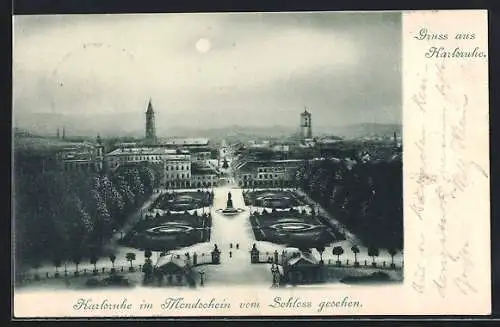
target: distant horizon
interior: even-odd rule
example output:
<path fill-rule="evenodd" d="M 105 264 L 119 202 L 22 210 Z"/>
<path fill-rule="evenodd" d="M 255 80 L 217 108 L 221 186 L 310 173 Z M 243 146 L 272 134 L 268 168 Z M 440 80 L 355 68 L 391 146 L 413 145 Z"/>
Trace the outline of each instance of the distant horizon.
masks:
<path fill-rule="evenodd" d="M 246 134 L 252 131 L 269 131 L 278 129 L 282 132 L 287 133 L 286 135 L 266 135 L 269 137 L 290 137 L 299 132 L 299 126 L 280 125 L 276 124 L 271 126 L 248 126 L 236 124 L 223 126 L 202 128 L 196 128 L 185 126 L 176 126 L 174 134 L 157 133 L 157 138 L 163 139 L 176 138 L 210 138 L 210 136 L 201 136 L 203 132 L 212 133 L 233 129 L 242 134 Z M 316 126 L 316 133 L 313 125 L 313 137 L 320 136 L 342 136 L 341 133 L 337 135 L 335 129 L 340 129 L 347 130 L 351 128 L 371 126 L 374 127 L 393 127 L 399 130 L 394 130 L 394 132 L 401 132 L 403 125 L 395 123 L 383 123 L 362 122 L 353 124 L 324 126 Z M 102 133 L 98 132 L 94 133 L 77 133 L 73 134 L 71 129 L 64 127 L 58 128 L 61 135 L 64 128 L 67 138 L 90 138 L 98 136 L 109 138 L 129 138 L 140 139 L 144 138 L 144 131 L 131 131 L 118 134 Z M 56 137 L 57 129 L 52 132 L 41 132 L 38 130 L 20 127 L 13 124 L 13 132 L 27 133 L 34 136 L 49 137 Z M 256 138 L 266 136 L 265 134 L 255 134 Z M 192 136 L 192 131 L 197 131 L 196 136 Z M 183 130 L 187 134 L 181 134 Z M 218 138 L 224 135 L 217 135 Z M 366 134 L 370 134 L 368 130 Z M 331 129 L 331 131 L 326 130 Z"/>

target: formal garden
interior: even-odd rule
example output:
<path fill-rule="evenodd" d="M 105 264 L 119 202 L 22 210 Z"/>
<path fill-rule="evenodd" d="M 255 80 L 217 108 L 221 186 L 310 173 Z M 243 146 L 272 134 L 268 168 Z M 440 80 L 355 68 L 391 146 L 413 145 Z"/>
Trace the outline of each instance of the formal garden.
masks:
<path fill-rule="evenodd" d="M 345 239 L 344 235 L 338 231 L 335 227 L 327 225 L 324 220 L 313 212 L 309 213 L 305 210 L 298 210 L 292 208 L 288 210 L 278 211 L 275 208 L 271 211 L 265 210 L 259 213 L 254 211 L 250 216 L 250 220 L 256 240 L 272 242 L 278 244 L 284 244 L 301 248 L 314 247 L 315 244 L 327 244 Z"/>
<path fill-rule="evenodd" d="M 168 211 L 162 214 L 158 212 L 154 214 L 150 212 L 145 215 L 122 240 L 122 244 L 139 249 L 148 249 L 156 251 L 164 251 L 177 249 L 210 240 L 211 221 L 211 217 L 210 213 L 205 213 L 199 214 L 196 210 L 192 213 L 187 212 L 179 213 L 172 213 Z"/>
<path fill-rule="evenodd" d="M 249 206 L 264 207 L 272 209 L 285 209 L 304 205 L 304 202 L 299 195 L 292 191 L 288 190 L 258 190 L 256 191 L 247 191 L 243 192 L 244 202 L 245 200 L 245 205 Z"/>
<path fill-rule="evenodd" d="M 206 191 L 199 190 L 194 192 L 171 192 L 160 195 L 153 204 L 151 208 L 156 209 L 163 211 L 179 212 L 183 212 L 187 210 L 192 210 L 211 206 L 213 202 L 213 193 Z"/>

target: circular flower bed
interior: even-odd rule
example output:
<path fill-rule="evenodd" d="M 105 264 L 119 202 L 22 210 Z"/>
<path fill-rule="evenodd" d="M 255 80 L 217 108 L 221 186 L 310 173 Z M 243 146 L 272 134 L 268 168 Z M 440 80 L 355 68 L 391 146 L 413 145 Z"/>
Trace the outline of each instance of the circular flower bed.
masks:
<path fill-rule="evenodd" d="M 155 235 L 160 234 L 174 234 L 186 232 L 190 232 L 193 228 L 193 227 L 180 224 L 172 223 L 165 223 L 165 224 L 148 229 L 144 232 Z"/>
<path fill-rule="evenodd" d="M 271 228 L 278 232 L 285 232 L 289 233 L 300 232 L 309 231 L 318 227 L 319 226 L 308 224 L 309 223 L 291 222 L 281 222 L 283 223 L 278 223 L 270 226 L 270 229 Z"/>
<path fill-rule="evenodd" d="M 161 209 L 165 211 L 171 211 L 178 212 L 202 208 L 210 205 L 210 195 L 206 193 L 198 192 L 190 192 L 189 194 L 185 193 L 178 193 L 161 195 L 155 202 L 152 207 L 153 208 Z"/>
<path fill-rule="evenodd" d="M 272 192 L 268 191 L 263 193 L 257 194 L 253 200 L 255 205 L 264 207 L 282 209 L 288 208 L 296 206 L 300 204 L 295 197 L 291 193 L 287 192 Z"/>

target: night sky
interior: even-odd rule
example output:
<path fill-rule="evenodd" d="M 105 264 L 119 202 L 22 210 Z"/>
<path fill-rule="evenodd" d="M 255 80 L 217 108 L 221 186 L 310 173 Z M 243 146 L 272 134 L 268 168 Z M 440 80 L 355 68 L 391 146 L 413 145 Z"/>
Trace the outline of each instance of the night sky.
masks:
<path fill-rule="evenodd" d="M 150 97 L 158 114 L 158 132 L 173 126 L 216 127 L 238 124 L 247 126 L 298 125 L 298 114 L 307 106 L 312 113 L 314 126 L 334 126 L 370 122 L 400 124 L 402 119 L 401 78 L 401 14 L 396 12 L 364 13 L 272 13 L 206 14 L 19 16 L 14 18 L 14 52 L 13 59 L 14 113 L 15 125 L 36 125 L 36 113 L 45 113 L 81 125 L 90 124 L 98 118 L 111 129 L 118 123 L 122 131 L 143 129 L 144 115 Z"/>

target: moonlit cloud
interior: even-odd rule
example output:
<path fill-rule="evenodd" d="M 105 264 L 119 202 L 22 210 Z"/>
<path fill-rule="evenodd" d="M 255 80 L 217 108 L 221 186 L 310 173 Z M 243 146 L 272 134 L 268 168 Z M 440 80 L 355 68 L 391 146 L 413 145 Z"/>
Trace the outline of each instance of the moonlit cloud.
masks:
<path fill-rule="evenodd" d="M 15 16 L 14 23 L 13 69 L 14 103 L 14 119 L 21 125 L 35 113 L 57 113 L 74 120 L 99 116 L 120 122 L 124 130 L 140 128 L 147 100 L 151 97 L 158 114 L 159 131 L 170 126 L 222 126 L 230 124 L 265 125 L 293 125 L 297 123 L 297 116 L 306 104 L 313 113 L 313 122 L 322 126 L 368 122 L 401 123 L 401 64 L 400 13 L 251 13 L 244 14 L 79 15 L 57 16 Z M 206 51 L 197 51 L 197 41 L 206 39 L 210 44 Z"/>

